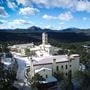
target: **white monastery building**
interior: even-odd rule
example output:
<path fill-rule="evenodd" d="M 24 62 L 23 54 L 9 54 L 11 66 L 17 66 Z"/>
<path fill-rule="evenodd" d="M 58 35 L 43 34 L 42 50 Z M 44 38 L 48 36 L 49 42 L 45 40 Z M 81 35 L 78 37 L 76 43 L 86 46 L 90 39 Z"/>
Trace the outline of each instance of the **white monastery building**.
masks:
<path fill-rule="evenodd" d="M 12 52 L 15 58 L 17 58 L 26 59 L 28 62 L 29 67 L 30 65 L 30 71 L 29 73 L 30 77 L 34 76 L 36 72 L 37 73 L 40 74 L 42 77 L 46 79 L 47 78 L 52 76 L 54 72 L 63 72 L 66 77 L 69 71 L 73 74 L 71 75 L 73 75 L 75 71 L 79 70 L 79 56 L 78 54 L 74 54 L 70 55 L 69 56 L 65 54 L 63 55 L 58 54 L 58 51 L 62 49 L 60 48 L 58 48 L 53 46 L 48 43 L 48 35 L 45 33 L 43 33 L 42 36 L 42 44 L 41 44 L 38 46 L 34 45 L 34 43 L 26 44 L 13 45 L 11 48 L 13 50 Z M 25 53 L 25 50 L 28 49 L 30 50 L 30 55 L 27 57 Z"/>

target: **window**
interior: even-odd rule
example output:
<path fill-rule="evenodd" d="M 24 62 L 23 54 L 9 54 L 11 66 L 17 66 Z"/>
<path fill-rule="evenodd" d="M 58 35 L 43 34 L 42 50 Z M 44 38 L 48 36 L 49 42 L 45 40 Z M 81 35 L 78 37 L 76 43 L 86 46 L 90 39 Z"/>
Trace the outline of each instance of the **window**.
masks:
<path fill-rule="evenodd" d="M 67 66 L 66 64 L 66 68 L 67 70 Z"/>
<path fill-rule="evenodd" d="M 59 66 L 57 66 L 56 69 L 56 71 L 59 71 Z"/>
<path fill-rule="evenodd" d="M 56 62 L 56 59 L 53 59 L 54 62 Z"/>
<path fill-rule="evenodd" d="M 46 78 L 48 78 L 48 75 L 46 73 Z"/>
<path fill-rule="evenodd" d="M 65 74 L 67 77 L 67 72 Z"/>
<path fill-rule="evenodd" d="M 70 66 L 71 68 L 71 65 Z"/>
<path fill-rule="evenodd" d="M 69 70 L 69 73 L 72 74 L 72 70 Z"/>
<path fill-rule="evenodd" d="M 62 70 L 63 69 L 63 65 L 61 65 Z"/>

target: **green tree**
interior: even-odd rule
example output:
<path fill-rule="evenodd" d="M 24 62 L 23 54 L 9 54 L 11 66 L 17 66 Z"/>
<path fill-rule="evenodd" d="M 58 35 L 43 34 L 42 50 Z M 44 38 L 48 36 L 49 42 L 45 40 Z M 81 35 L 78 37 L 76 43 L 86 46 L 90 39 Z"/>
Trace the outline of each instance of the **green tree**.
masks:
<path fill-rule="evenodd" d="M 25 51 L 25 55 L 29 57 L 30 55 L 30 49 L 26 48 Z"/>
<path fill-rule="evenodd" d="M 63 90 L 67 90 L 68 84 L 68 79 L 64 78 L 60 83 L 60 88 Z"/>
<path fill-rule="evenodd" d="M 63 77 L 65 78 L 61 80 L 60 85 L 61 89 L 64 90 L 73 90 L 72 78 L 71 71 L 70 72 L 69 70 L 68 75 L 67 77 Z"/>
<path fill-rule="evenodd" d="M 2 52 L 8 53 L 10 51 L 8 47 L 8 44 L 4 42 L 4 44 L 3 42 L 0 46 Z"/>
<path fill-rule="evenodd" d="M 77 84 L 78 88 L 79 86 L 81 90 L 90 90 L 90 72 L 84 71 L 86 72 L 78 71 L 75 73 L 74 80 Z"/>
<path fill-rule="evenodd" d="M 11 90 L 11 88 L 15 79 L 16 79 L 16 74 L 11 71 L 10 69 L 8 70 L 4 69 L 4 66 L 1 62 L 0 65 L 0 90 Z"/>
<path fill-rule="evenodd" d="M 64 73 L 59 71 L 58 72 L 54 72 L 53 76 L 56 78 L 57 78 L 58 81 L 62 80 L 66 77 L 64 77 Z"/>
<path fill-rule="evenodd" d="M 32 83 L 32 87 L 38 87 L 40 85 L 39 81 L 44 81 L 45 79 L 41 76 L 39 75 L 41 74 L 36 73 L 32 79 L 31 81 Z"/>

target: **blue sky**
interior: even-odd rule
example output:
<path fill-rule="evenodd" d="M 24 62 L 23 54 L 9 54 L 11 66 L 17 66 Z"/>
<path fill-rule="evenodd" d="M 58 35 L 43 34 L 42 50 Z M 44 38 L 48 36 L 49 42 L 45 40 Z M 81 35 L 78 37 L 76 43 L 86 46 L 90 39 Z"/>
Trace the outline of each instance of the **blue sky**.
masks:
<path fill-rule="evenodd" d="M 32 26 L 37 26 L 43 28 L 58 29 L 56 30 L 63 29 L 72 27 L 81 28 L 90 28 L 90 0 L 0 0 L 0 28 L 6 28 L 4 29 L 11 28 L 28 28 Z"/>

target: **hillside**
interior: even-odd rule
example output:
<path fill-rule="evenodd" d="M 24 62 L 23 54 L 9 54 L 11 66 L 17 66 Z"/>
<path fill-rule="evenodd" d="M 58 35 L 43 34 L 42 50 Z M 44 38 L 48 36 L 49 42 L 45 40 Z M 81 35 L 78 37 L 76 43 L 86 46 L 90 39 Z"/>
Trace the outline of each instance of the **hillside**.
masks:
<path fill-rule="evenodd" d="M 42 32 L 47 32 L 49 36 L 49 39 L 53 39 L 61 42 L 79 42 L 86 41 L 90 41 L 90 29 L 85 30 L 83 29 L 77 29 L 75 28 L 74 30 L 69 28 L 64 30 L 56 30 L 46 29 L 42 29 L 38 27 L 33 26 L 33 27 L 26 29 L 16 29 L 12 30 L 14 29 L 8 30 L 0 30 L 0 41 L 18 41 L 16 40 L 20 41 L 35 42 L 37 42 L 41 40 L 41 36 Z"/>

